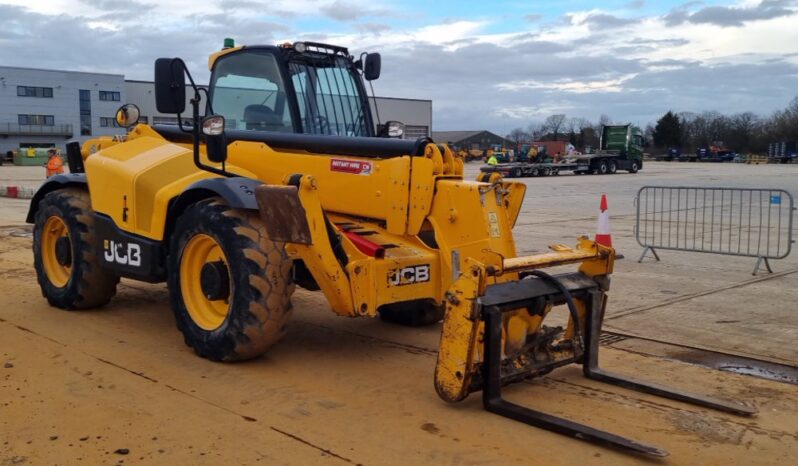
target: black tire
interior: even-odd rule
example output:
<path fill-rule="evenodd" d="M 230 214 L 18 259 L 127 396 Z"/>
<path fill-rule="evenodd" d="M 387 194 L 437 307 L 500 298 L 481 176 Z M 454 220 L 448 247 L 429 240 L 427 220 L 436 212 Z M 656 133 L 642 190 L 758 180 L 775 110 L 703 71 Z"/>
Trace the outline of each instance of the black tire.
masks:
<path fill-rule="evenodd" d="M 523 173 L 521 169 L 522 168 L 516 167 L 511 170 L 510 175 L 511 178 L 518 178 L 522 177 Z"/>
<path fill-rule="evenodd" d="M 33 242 L 34 264 L 38 281 L 43 295 L 51 306 L 69 310 L 96 308 L 107 304 L 115 294 L 120 277 L 102 268 L 100 264 L 100 252 L 96 248 L 94 222 L 89 194 L 84 190 L 73 188 L 65 188 L 48 193 L 40 202 L 35 218 L 33 233 Z M 70 268 L 67 282 L 59 287 L 48 274 L 44 261 L 47 254 L 57 254 L 55 250 L 43 251 L 43 237 L 45 225 L 51 217 L 57 217 L 66 227 L 68 238 L 64 252 L 68 251 L 68 261 Z"/>
<path fill-rule="evenodd" d="M 445 311 L 445 306 L 437 305 L 433 302 L 428 300 L 413 301 L 397 303 L 382 306 L 379 310 L 380 318 L 384 321 L 400 325 L 415 327 L 429 325 L 439 322 L 443 319 Z"/>
<path fill-rule="evenodd" d="M 190 205 L 177 220 L 170 244 L 168 283 L 171 303 L 178 329 L 182 332 L 187 345 L 193 348 L 197 355 L 214 361 L 230 361 L 251 359 L 261 355 L 284 336 L 286 324 L 292 313 L 291 298 L 294 288 L 291 271 L 292 263 L 285 251 L 283 243 L 274 242 L 269 239 L 262 221 L 256 213 L 232 208 L 220 198 L 212 198 Z M 205 329 L 196 322 L 187 308 L 181 283 L 181 262 L 189 240 L 199 235 L 210 237 L 221 249 L 227 261 L 224 269 L 229 280 L 228 294 L 224 299 L 227 304 L 227 313 L 217 328 Z M 200 288 L 199 282 L 192 285 Z"/>
<path fill-rule="evenodd" d="M 631 163 L 629 170 L 630 171 L 628 172 L 633 174 L 638 172 L 640 167 L 639 168 L 639 163 L 637 160 L 633 160 Z"/>
<path fill-rule="evenodd" d="M 532 177 L 536 177 L 539 176 L 539 169 L 537 168 L 533 168 L 530 173 L 531 178 Z"/>
<path fill-rule="evenodd" d="M 545 167 L 542 172 L 542 176 L 547 176 L 551 175 L 551 169 L 547 167 Z"/>
<path fill-rule="evenodd" d="M 609 174 L 615 174 L 617 171 L 617 164 L 614 160 L 609 162 Z"/>
<path fill-rule="evenodd" d="M 609 171 L 609 165 L 607 161 L 608 160 L 603 159 L 599 160 L 598 165 L 596 172 L 597 174 L 604 175 L 608 173 Z"/>

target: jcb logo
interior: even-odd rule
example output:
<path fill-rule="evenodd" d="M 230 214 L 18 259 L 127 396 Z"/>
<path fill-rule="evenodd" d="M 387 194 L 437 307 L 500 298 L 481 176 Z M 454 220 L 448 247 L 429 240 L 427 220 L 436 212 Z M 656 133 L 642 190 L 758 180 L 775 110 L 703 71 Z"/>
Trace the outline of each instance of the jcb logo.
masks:
<path fill-rule="evenodd" d="M 112 240 L 104 240 L 104 259 L 110 263 L 116 263 L 122 265 L 127 265 L 137 267 L 141 265 L 141 249 L 140 245 L 133 243 L 116 242 Z"/>
<path fill-rule="evenodd" d="M 424 265 L 412 266 L 390 271 L 388 275 L 388 282 L 390 286 L 400 286 L 426 282 L 430 280 L 430 266 L 426 264 Z"/>

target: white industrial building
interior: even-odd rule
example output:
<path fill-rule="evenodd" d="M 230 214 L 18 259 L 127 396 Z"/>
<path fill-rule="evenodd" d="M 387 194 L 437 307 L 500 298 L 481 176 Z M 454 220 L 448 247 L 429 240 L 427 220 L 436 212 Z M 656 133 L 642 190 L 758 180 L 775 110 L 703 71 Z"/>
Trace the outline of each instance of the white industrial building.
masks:
<path fill-rule="evenodd" d="M 124 75 L 0 66 L 0 155 L 24 147 L 58 147 L 63 151 L 67 142 L 75 140 L 82 142 L 92 137 L 107 135 L 121 134 L 125 130 L 116 126 L 114 116 L 119 106 L 125 103 L 135 103 L 141 110 L 142 122 L 152 124 L 176 124 L 176 116 L 157 113 L 155 106 L 153 83 L 149 81 L 125 80 Z M 380 121 L 396 120 L 406 124 L 406 138 L 430 136 L 432 126 L 432 101 L 428 100 L 376 97 Z M 371 99 L 373 113 L 376 100 Z"/>

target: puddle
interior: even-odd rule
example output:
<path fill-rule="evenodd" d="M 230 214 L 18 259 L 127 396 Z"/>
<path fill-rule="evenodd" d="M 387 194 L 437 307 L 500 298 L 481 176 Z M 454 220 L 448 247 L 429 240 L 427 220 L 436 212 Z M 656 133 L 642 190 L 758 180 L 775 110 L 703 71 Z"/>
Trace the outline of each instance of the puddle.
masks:
<path fill-rule="evenodd" d="M 7 236 L 15 237 L 32 238 L 32 225 L 30 226 L 10 226 L 0 227 L 0 235 Z"/>
<path fill-rule="evenodd" d="M 746 365 L 722 365 L 716 369 L 724 371 L 753 376 L 773 380 L 794 384 L 798 385 L 798 372 L 793 368 L 788 368 L 792 370 L 793 374 L 773 371 L 766 368 Z"/>
<path fill-rule="evenodd" d="M 798 367 L 738 356 L 667 343 L 608 332 L 602 332 L 600 339 L 601 344 L 625 350 L 647 354 L 706 367 L 713 369 L 798 385 Z"/>

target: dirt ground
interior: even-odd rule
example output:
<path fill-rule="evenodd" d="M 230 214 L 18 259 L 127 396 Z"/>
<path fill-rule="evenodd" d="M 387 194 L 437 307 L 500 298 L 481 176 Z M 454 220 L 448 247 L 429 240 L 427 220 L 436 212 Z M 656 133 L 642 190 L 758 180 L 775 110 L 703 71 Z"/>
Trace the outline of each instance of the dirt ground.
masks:
<path fill-rule="evenodd" d="M 512 401 L 665 448 L 671 455 L 661 461 L 642 458 L 526 426 L 483 411 L 478 393 L 458 405 L 444 404 L 434 392 L 432 378 L 440 327 L 405 328 L 370 319 L 349 319 L 333 316 L 321 294 L 298 290 L 294 298 L 295 315 L 286 338 L 262 359 L 241 364 L 218 364 L 198 358 L 183 343 L 168 305 L 166 287 L 123 280 L 116 298 L 102 310 L 69 313 L 49 307 L 42 298 L 32 269 L 31 239 L 23 221 L 28 201 L 0 198 L 0 465 L 13 464 L 407 464 L 595 464 L 750 465 L 792 464 L 798 451 L 798 392 L 796 385 L 722 371 L 679 361 L 675 350 L 663 355 L 649 348 L 653 343 L 683 350 L 705 350 L 798 368 L 798 318 L 794 313 L 798 295 L 798 261 L 795 255 L 773 263 L 775 274 L 751 277 L 752 259 L 662 251 L 660 261 L 635 262 L 641 251 L 634 239 L 634 194 L 643 185 L 707 185 L 779 187 L 798 195 L 798 167 L 651 163 L 638 175 L 529 178 L 527 200 L 515 232 L 521 254 L 543 251 L 550 242 L 572 243 L 576 234 L 594 231 L 600 192 L 609 194 L 615 245 L 626 258 L 616 263 L 606 327 L 618 342 L 602 347 L 602 365 L 614 370 L 756 407 L 760 414 L 749 419 L 588 381 L 576 366 L 560 369 L 541 379 L 506 388 L 505 393 Z M 0 182 L 20 175 L 0 166 Z M 472 178 L 479 166 L 470 164 L 467 177 Z"/>

